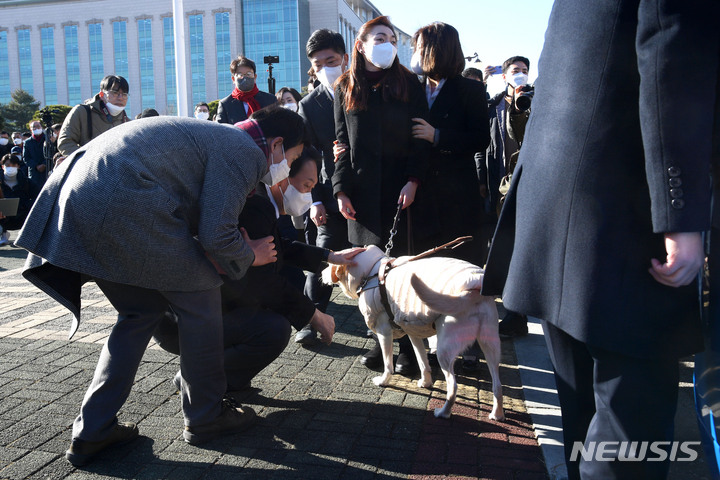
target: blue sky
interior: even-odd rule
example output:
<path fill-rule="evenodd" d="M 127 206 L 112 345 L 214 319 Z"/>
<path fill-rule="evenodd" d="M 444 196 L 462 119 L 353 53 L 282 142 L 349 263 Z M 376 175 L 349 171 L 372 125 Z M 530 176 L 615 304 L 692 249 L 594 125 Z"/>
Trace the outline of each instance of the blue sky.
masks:
<path fill-rule="evenodd" d="M 527 56 L 531 63 L 530 78 L 532 82 L 537 75 L 537 63 L 542 47 L 547 23 L 553 0 L 435 0 L 370 0 L 384 15 L 389 15 L 396 26 L 411 35 L 419 28 L 434 21 L 440 21 L 453 25 L 459 32 L 465 56 L 470 56 L 477 52 L 481 60 L 490 64 L 498 65 L 511 56 L 520 55 Z"/>

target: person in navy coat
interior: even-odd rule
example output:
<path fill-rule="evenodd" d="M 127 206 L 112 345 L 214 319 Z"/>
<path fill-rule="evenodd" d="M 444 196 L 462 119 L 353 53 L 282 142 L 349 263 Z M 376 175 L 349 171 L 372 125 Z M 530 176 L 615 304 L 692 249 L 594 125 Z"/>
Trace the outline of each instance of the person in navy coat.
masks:
<path fill-rule="evenodd" d="M 550 16 L 531 115 L 510 192 L 504 206 L 488 260 L 483 291 L 487 294 L 503 294 L 503 301 L 510 309 L 542 319 L 561 403 L 568 478 L 666 478 L 669 461 L 646 461 L 652 454 L 637 444 L 636 461 L 623 461 L 631 442 L 672 442 L 678 387 L 678 359 L 702 348 L 697 277 L 704 258 L 701 233 L 710 227 L 710 166 L 719 42 L 718 3 L 698 0 L 557 0 Z M 603 441 L 615 442 L 601 456 L 615 461 L 598 461 L 598 455 L 578 455 L 578 449 L 596 448 Z"/>

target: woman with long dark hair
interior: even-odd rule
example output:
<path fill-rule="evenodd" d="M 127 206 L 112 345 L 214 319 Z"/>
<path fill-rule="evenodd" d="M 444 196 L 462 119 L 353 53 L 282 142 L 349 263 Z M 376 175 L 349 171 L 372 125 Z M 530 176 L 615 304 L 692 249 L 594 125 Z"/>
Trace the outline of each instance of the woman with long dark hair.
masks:
<path fill-rule="evenodd" d="M 397 37 L 392 24 L 387 17 L 381 16 L 367 22 L 360 28 L 354 47 L 350 68 L 339 78 L 335 91 L 335 124 L 337 141 L 347 146 L 339 156 L 332 181 L 340 212 L 348 221 L 348 239 L 352 245 L 376 245 L 383 248 L 388 240 L 398 206 L 405 210 L 415 201 L 417 191 L 424 179 L 427 170 L 430 145 L 423 140 L 412 138 L 413 118 L 426 118 L 427 104 L 423 90 L 416 76 L 400 64 L 397 55 Z M 406 339 L 402 344 L 396 368 L 397 373 L 413 373 L 416 367 L 410 343 Z M 408 254 L 408 233 L 406 215 L 402 215 L 391 255 L 396 256 Z M 377 347 L 363 357 L 363 363 L 370 367 L 379 366 L 382 362 L 380 351 Z M 426 225 L 416 220 L 409 236 L 420 238 L 426 235 Z"/>

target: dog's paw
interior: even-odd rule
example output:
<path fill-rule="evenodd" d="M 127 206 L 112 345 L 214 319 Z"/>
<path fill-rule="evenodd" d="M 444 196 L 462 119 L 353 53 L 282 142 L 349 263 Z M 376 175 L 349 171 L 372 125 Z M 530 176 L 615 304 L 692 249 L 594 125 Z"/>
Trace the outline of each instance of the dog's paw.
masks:
<path fill-rule="evenodd" d="M 497 421 L 504 421 L 505 417 L 504 413 L 502 409 L 499 409 L 499 411 L 492 411 L 489 415 L 489 419 Z"/>
<path fill-rule="evenodd" d="M 377 376 L 372 379 L 373 383 L 377 386 L 383 387 L 387 385 L 389 383 L 390 375 L 383 375 L 381 376 Z"/>
<path fill-rule="evenodd" d="M 440 408 L 435 408 L 434 411 L 434 416 L 437 418 L 443 418 L 448 419 L 452 416 L 450 411 L 445 411 L 444 407 Z"/>
<path fill-rule="evenodd" d="M 428 388 L 432 387 L 433 383 L 431 376 L 429 376 L 426 378 L 421 377 L 417 382 L 417 386 L 420 388 Z"/>

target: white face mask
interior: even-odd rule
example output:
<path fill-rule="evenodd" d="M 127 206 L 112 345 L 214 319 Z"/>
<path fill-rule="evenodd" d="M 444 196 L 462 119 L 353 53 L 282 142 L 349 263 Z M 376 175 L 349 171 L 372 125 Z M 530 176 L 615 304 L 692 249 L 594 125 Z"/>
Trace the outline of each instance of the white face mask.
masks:
<path fill-rule="evenodd" d="M 5 175 L 8 177 L 14 177 L 17 175 L 18 169 L 17 167 L 13 167 L 7 166 L 9 167 L 4 167 Z"/>
<path fill-rule="evenodd" d="M 288 102 L 280 106 L 283 108 L 296 112 L 298 110 L 298 106 L 297 103 L 292 102 Z"/>
<path fill-rule="evenodd" d="M 416 50 L 411 58 L 410 64 L 410 68 L 415 74 L 420 75 L 424 74 L 421 63 L 422 63 L 421 52 L 418 50 Z"/>
<path fill-rule="evenodd" d="M 106 100 L 105 101 L 106 105 L 109 112 L 112 117 L 116 116 L 120 114 L 124 109 L 124 107 L 115 105 Z"/>
<path fill-rule="evenodd" d="M 288 178 L 290 170 L 287 160 L 285 157 L 284 146 L 282 147 L 283 157 L 282 162 L 275 164 L 274 162 L 270 165 L 268 173 L 267 173 L 261 178 L 261 182 L 269 186 L 274 185 L 287 178 Z"/>
<path fill-rule="evenodd" d="M 33 129 L 32 131 L 33 135 L 38 136 L 42 134 L 43 132 L 43 130 L 41 129 Z"/>
<path fill-rule="evenodd" d="M 0 138 L 0 146 L 4 146 L 8 144 L 10 139 L 2 137 L 4 138 Z"/>
<path fill-rule="evenodd" d="M 371 44 L 366 51 L 366 58 L 374 65 L 379 68 L 384 69 L 391 67 L 396 57 L 397 52 L 397 48 L 389 42 L 378 44 Z"/>
<path fill-rule="evenodd" d="M 312 204 L 312 196 L 310 192 L 305 193 L 301 193 L 291 184 L 289 184 L 286 190 L 282 192 L 283 204 L 285 213 L 292 216 L 302 216 L 305 212 L 309 210 Z"/>
<path fill-rule="evenodd" d="M 209 112 L 199 111 L 195 113 L 195 118 L 201 120 L 208 120 L 209 118 Z"/>
<path fill-rule="evenodd" d="M 316 72 L 316 76 L 322 85 L 331 90 L 333 90 L 333 85 L 342 74 L 343 73 L 342 66 L 324 66 L 322 69 Z"/>
<path fill-rule="evenodd" d="M 511 85 L 515 87 L 520 87 L 518 86 L 526 85 L 528 81 L 528 75 L 521 72 L 519 72 L 509 77 L 508 82 Z"/>
<path fill-rule="evenodd" d="M 22 143 L 22 139 L 20 138 L 15 138 L 13 141 L 15 145 L 21 145 Z"/>

